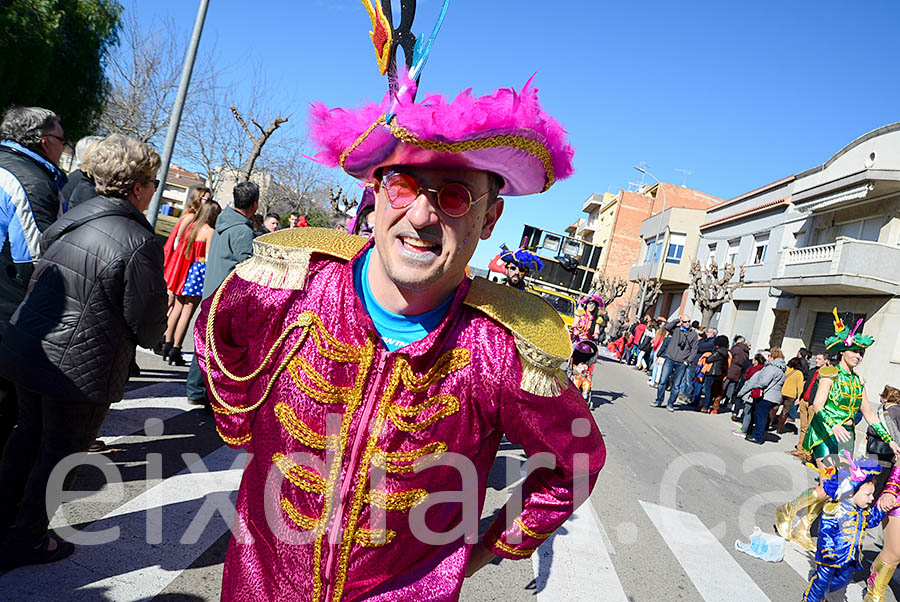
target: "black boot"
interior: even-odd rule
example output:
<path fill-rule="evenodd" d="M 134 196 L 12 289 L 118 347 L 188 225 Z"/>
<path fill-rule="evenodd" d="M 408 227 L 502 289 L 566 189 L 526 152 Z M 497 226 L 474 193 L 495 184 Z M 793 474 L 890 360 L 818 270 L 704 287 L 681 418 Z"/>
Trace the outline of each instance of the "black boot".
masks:
<path fill-rule="evenodd" d="M 173 347 L 172 342 L 164 341 L 161 346 L 161 351 L 160 355 L 161 355 L 164 362 L 168 361 L 168 357 Z"/>
<path fill-rule="evenodd" d="M 186 363 L 181 353 L 181 348 L 177 347 L 172 347 L 167 356 L 168 365 L 172 365 L 182 367 L 186 365 Z"/>

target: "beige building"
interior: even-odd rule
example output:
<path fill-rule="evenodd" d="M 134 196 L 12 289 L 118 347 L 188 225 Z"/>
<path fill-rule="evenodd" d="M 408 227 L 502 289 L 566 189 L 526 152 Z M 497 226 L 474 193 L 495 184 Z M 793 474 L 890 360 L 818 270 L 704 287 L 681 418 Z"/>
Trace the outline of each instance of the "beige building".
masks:
<path fill-rule="evenodd" d="M 602 248 L 596 274 L 612 279 L 621 278 L 628 281 L 633 267 L 639 260 L 642 242 L 641 233 L 642 223 L 648 218 L 661 212 L 663 208 L 683 208 L 704 210 L 718 203 L 721 199 L 685 187 L 664 182 L 651 186 L 643 186 L 636 192 L 621 190 L 617 193 L 592 194 L 583 205 L 583 211 L 589 217 L 579 219 L 567 231 Z M 611 304 L 610 311 L 614 311 L 627 305 L 635 296 L 640 294 L 638 287 L 630 284 L 625 295 Z"/>
<path fill-rule="evenodd" d="M 707 211 L 700 209 L 671 208 L 643 221 L 640 233 L 642 247 L 638 261 L 629 273 L 629 281 L 635 282 L 642 277 L 661 281 L 662 285 L 659 296 L 649 312 L 654 316 L 671 317 L 684 310 L 688 300 L 691 263 L 696 259 L 701 236 L 700 227 L 706 220 Z"/>
<path fill-rule="evenodd" d="M 900 386 L 900 212 L 900 122 L 870 132 L 853 141 L 821 165 L 796 176 L 792 202 L 801 219 L 794 243 L 783 250 L 772 286 L 793 296 L 783 344 L 787 354 L 793 354 L 802 346 L 816 352 L 824 349 L 824 338 L 833 333 L 832 307 L 866 320 L 862 331 L 875 337 L 875 343 L 867 352 L 860 371 L 870 384 L 868 391 L 870 399 L 875 398 L 885 384 Z"/>

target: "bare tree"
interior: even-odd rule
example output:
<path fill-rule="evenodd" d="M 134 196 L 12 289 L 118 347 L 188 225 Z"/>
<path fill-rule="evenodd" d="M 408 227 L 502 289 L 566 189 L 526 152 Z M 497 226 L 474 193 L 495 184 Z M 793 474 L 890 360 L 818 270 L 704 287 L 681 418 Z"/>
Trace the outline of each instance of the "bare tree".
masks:
<path fill-rule="evenodd" d="M 176 150 L 181 157 L 201 170 L 207 179 L 214 196 L 217 194 L 223 173 L 237 173 L 242 165 L 248 143 L 245 135 L 231 113 L 230 104 L 226 99 L 234 96 L 234 89 L 225 86 L 215 85 L 202 90 L 195 95 L 192 110 L 183 115 Z"/>
<path fill-rule="evenodd" d="M 639 276 L 635 282 L 638 290 L 643 290 L 645 285 L 647 286 L 644 296 L 644 302 L 642 307 L 639 307 L 641 297 L 637 296 L 630 301 L 627 307 L 626 315 L 640 319 L 649 308 L 655 304 L 661 292 L 662 282 L 660 279 L 652 278 L 645 276 Z"/>
<path fill-rule="evenodd" d="M 329 200 L 334 217 L 339 219 L 348 217 L 351 210 L 358 205 L 359 200 L 355 198 L 350 198 L 348 194 L 344 192 L 339 184 L 338 186 L 330 188 Z"/>
<path fill-rule="evenodd" d="M 625 295 L 629 285 L 628 281 L 621 277 L 608 278 L 603 275 L 598 275 L 596 289 L 604 304 L 608 307 L 617 299 Z"/>
<path fill-rule="evenodd" d="M 731 264 L 724 264 L 721 269 L 715 262 L 711 262 L 707 268 L 703 268 L 699 261 L 694 261 L 691 266 L 690 272 L 692 296 L 694 303 L 702 312 L 701 325 L 708 326 L 716 310 L 726 303 L 731 301 L 736 290 L 744 285 L 745 279 L 744 265 L 740 267 L 738 280 L 732 282 L 737 268 Z"/>
<path fill-rule="evenodd" d="M 121 133 L 158 146 L 168 126 L 170 112 L 178 88 L 188 39 L 178 31 L 173 19 L 160 22 L 140 22 L 135 5 L 123 23 L 119 45 L 110 55 L 107 67 L 110 88 L 105 106 L 97 124 L 101 134 Z M 214 50 L 196 63 L 185 103 L 185 113 L 189 115 L 195 110 L 194 99 L 202 92 L 216 86 Z"/>
<path fill-rule="evenodd" d="M 289 117 L 282 117 L 280 114 L 276 117 L 264 128 L 256 118 L 250 118 L 248 123 L 232 103 L 231 109 L 232 113 L 246 134 L 252 144 L 250 152 L 243 165 L 241 172 L 242 180 L 248 181 L 253 171 L 254 166 L 261 153 L 263 148 L 269 139 L 280 126 L 288 121 Z M 251 130 L 250 125 L 254 126 L 258 129 L 258 133 L 254 134 Z"/>

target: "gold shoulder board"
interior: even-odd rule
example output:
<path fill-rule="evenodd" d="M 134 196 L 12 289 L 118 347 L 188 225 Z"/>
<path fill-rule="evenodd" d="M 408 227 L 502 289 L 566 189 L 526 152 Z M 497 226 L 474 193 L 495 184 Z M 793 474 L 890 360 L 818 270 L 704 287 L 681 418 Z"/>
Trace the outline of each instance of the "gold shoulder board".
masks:
<path fill-rule="evenodd" d="M 839 370 L 836 366 L 824 366 L 819 369 L 819 377 L 832 379 L 838 374 Z"/>
<path fill-rule="evenodd" d="M 348 262 L 366 245 L 366 238 L 341 232 L 333 229 L 309 227 L 300 227 L 281 230 L 258 237 L 253 242 L 253 256 L 236 267 L 236 274 L 244 280 L 276 289 L 303 290 L 305 284 L 310 258 L 314 253 L 328 255 Z"/>
<path fill-rule="evenodd" d="M 558 396 L 568 380 L 561 367 L 571 355 L 571 342 L 565 325 L 558 313 L 543 299 L 537 295 L 492 282 L 477 276 L 473 281 L 465 299 L 465 304 L 486 314 L 513 333 L 522 361 L 523 370 L 522 389 L 533 394 L 543 396 Z"/>

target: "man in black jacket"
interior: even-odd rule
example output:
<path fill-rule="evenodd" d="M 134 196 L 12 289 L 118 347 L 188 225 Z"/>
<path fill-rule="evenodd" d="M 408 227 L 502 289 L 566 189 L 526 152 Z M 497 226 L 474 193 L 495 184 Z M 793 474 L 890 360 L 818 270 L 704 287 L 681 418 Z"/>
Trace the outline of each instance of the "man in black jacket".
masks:
<path fill-rule="evenodd" d="M 39 243 L 41 235 L 60 215 L 60 190 L 67 180 L 57 165 L 66 143 L 59 117 L 50 110 L 37 107 L 11 107 L 4 114 L 0 129 L 0 240 L 0 340 L 11 316 L 23 299 L 33 270 L 33 263 L 40 255 Z M 17 404 L 14 384 L 0 377 L 0 450 L 16 422 Z"/>
<path fill-rule="evenodd" d="M 143 215 L 159 182 L 154 179 L 160 163 L 159 155 L 148 145 L 114 134 L 92 149 L 92 168 L 98 195 L 65 214 L 43 234 L 41 252 L 24 301 L 17 310 L 0 345 L 0 375 L 15 382 L 19 401 L 19 419 L 4 449 L 0 473 L 0 532 L 16 523 L 0 550 L 0 569 L 59 560 L 74 552 L 74 546 L 48 534 L 47 527 L 59 501 L 59 492 L 47 491 L 49 477 L 56 464 L 68 455 L 86 451 L 96 436 L 111 403 L 122 399 L 136 345 L 152 346 L 165 330 L 167 302 L 163 270 L 163 247 Z M 74 470 L 68 474 L 62 489 L 68 488 L 74 478 Z"/>

